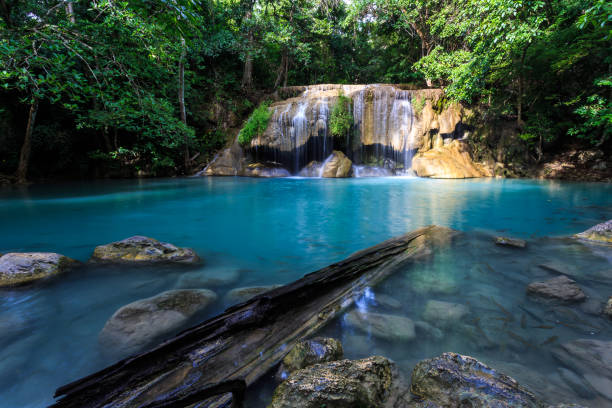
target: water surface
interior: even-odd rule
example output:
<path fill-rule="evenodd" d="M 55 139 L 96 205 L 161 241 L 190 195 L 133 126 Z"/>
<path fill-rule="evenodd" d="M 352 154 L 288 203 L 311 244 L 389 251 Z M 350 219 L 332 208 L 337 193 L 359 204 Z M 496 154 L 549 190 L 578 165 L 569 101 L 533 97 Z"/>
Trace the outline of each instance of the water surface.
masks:
<path fill-rule="evenodd" d="M 195 249 L 206 260 L 203 266 L 173 268 L 82 267 L 54 281 L 29 287 L 0 291 L 0 407 L 40 407 L 50 403 L 54 388 L 114 362 L 102 353 L 97 341 L 98 333 L 116 309 L 132 301 L 175 288 L 182 273 L 200 270 L 210 273 L 239 270 L 239 281 L 212 288 L 221 298 L 199 319 L 214 315 L 228 306 L 222 297 L 231 287 L 286 283 L 343 258 L 353 252 L 425 225 L 437 224 L 472 233 L 486 250 L 485 255 L 468 247 L 456 247 L 435 260 L 445 279 L 459 280 L 458 290 L 440 297 L 445 301 L 466 301 L 463 273 L 474 279 L 479 290 L 514 312 L 517 307 L 512 299 L 524 293 L 524 283 L 531 279 L 534 260 L 522 260 L 515 254 L 504 255 L 507 262 L 487 262 L 497 273 L 493 274 L 470 269 L 475 257 L 500 255 L 488 252 L 489 234 L 501 234 L 525 238 L 551 248 L 548 257 L 565 252 L 543 238 L 573 234 L 612 217 L 612 185 L 519 180 L 431 180 L 407 178 L 351 179 L 340 180 L 294 179 L 193 178 L 183 179 L 72 183 L 0 190 L 0 251 L 55 251 L 85 262 L 95 246 L 139 234 Z M 480 349 L 470 348 L 468 336 L 456 337 L 456 341 L 409 348 L 381 343 L 378 348 L 407 367 L 416 361 L 448 350 L 477 353 Z M 403 284 L 405 294 L 389 293 L 407 301 L 401 312 L 409 316 L 418 315 L 425 301 L 435 296 L 427 292 L 416 293 L 413 284 Z M 585 255 L 579 262 L 611 262 L 600 255 L 592 259 Z M 347 337 L 340 322 L 330 327 L 337 335 Z M 361 353 L 347 342 L 347 354 L 352 357 Z M 425 267 L 420 276 L 429 276 L 433 273 Z M 520 270 L 514 281 L 507 277 Z"/>

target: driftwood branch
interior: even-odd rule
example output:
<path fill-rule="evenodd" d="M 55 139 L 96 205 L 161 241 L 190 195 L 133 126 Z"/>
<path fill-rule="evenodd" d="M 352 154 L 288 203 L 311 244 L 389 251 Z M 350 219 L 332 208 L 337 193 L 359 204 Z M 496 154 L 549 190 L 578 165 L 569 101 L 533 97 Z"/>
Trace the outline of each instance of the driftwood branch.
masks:
<path fill-rule="evenodd" d="M 214 407 L 227 406 L 233 392 L 235 398 L 240 398 L 240 380 L 248 387 L 278 363 L 296 342 L 311 335 L 349 306 L 369 287 L 375 285 L 402 266 L 431 252 L 432 247 L 448 241 L 453 232 L 446 228 L 429 226 L 356 253 L 344 260 L 307 275 L 294 282 L 227 309 L 224 313 L 183 332 L 152 350 L 121 361 L 107 368 L 58 389 L 54 397 L 64 396 L 52 407 L 61 408 L 105 407 L 110 408 L 145 407 L 178 407 L 182 404 L 206 401 L 198 407 Z"/>

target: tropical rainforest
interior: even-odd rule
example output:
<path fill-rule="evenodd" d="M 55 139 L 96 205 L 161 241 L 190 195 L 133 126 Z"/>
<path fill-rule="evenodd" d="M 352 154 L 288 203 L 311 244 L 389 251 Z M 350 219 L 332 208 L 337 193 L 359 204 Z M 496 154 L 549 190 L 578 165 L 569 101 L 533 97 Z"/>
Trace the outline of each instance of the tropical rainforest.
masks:
<path fill-rule="evenodd" d="M 609 147 L 612 131 L 612 3 L 605 0 L 344 0 L 0 0 L 0 173 L 18 182 L 56 177 L 85 177 L 190 174 L 236 136 L 246 118 L 278 88 L 293 85 L 383 83 L 412 84 L 416 87 L 443 87 L 447 98 L 478 109 L 483 121 L 502 118 L 514 122 L 519 142 L 525 145 L 536 162 L 548 150 L 561 150 L 571 145 Z"/>

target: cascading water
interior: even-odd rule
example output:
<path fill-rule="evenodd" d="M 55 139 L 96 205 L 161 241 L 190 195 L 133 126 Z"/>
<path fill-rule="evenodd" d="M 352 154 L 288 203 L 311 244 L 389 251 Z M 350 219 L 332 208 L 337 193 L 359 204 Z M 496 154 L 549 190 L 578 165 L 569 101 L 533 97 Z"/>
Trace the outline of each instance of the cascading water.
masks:
<path fill-rule="evenodd" d="M 251 152 L 259 162 L 273 162 L 290 170 L 293 174 L 297 174 L 313 161 L 321 163 L 336 149 L 341 150 L 357 165 L 361 165 L 359 174 L 384 174 L 400 172 L 405 173 L 410 166 L 413 153 L 415 149 L 414 115 L 411 103 L 413 91 L 406 91 L 390 85 L 318 85 L 309 87 L 298 97 L 275 103 L 272 107 L 273 113 L 268 129 L 251 143 Z M 341 92 L 352 100 L 353 130 L 341 138 L 334 138 L 328 132 L 330 113 Z M 386 171 L 367 171 L 364 166 L 383 168 Z"/>

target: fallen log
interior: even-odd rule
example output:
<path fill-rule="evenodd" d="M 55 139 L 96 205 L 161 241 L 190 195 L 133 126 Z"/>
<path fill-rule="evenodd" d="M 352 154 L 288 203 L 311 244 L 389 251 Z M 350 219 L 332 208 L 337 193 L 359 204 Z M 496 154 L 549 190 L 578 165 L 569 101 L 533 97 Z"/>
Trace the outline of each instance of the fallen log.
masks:
<path fill-rule="evenodd" d="M 51 407 L 68 408 L 103 407 L 108 408 L 188 406 L 196 401 L 206 401 L 200 407 L 220 407 L 229 405 L 232 393 L 241 399 L 244 390 L 241 384 L 250 385 L 276 365 L 296 342 L 312 334 L 352 304 L 368 287 L 373 286 L 407 263 L 430 253 L 433 247 L 449 242 L 454 232 L 445 227 L 429 226 L 356 253 L 344 260 L 307 275 L 291 284 L 275 289 L 228 309 L 223 313 L 179 334 L 150 351 L 125 359 L 100 371 L 57 389 L 55 398 L 64 396 Z"/>

